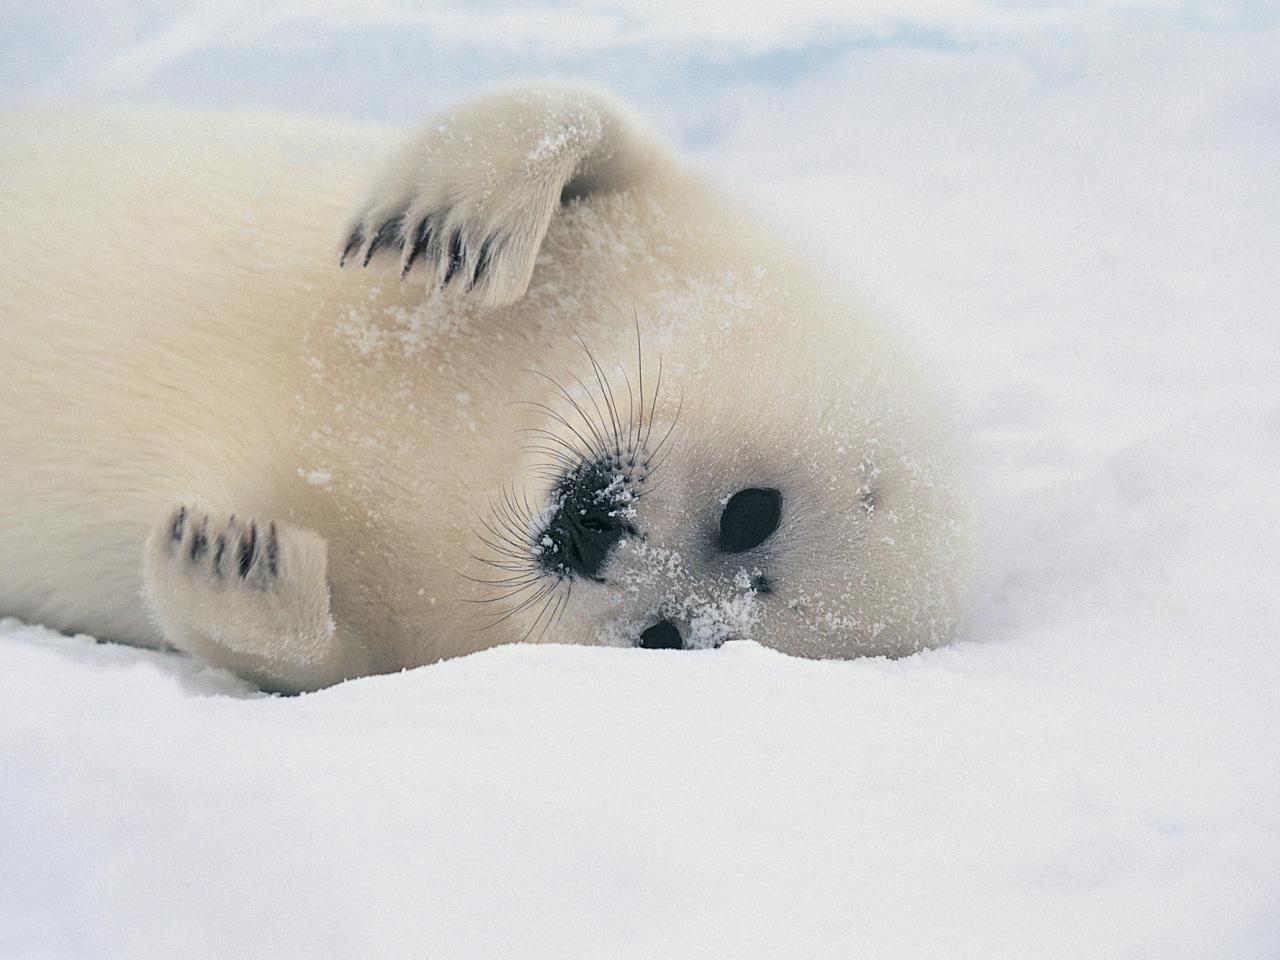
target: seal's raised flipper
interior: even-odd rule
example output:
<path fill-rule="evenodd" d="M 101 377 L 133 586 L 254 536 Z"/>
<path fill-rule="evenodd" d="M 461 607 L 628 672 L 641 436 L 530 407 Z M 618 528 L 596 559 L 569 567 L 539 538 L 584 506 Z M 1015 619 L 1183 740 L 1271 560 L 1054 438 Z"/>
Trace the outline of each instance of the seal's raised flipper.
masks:
<path fill-rule="evenodd" d="M 144 558 L 145 597 L 168 643 L 247 678 L 271 691 L 294 692 L 314 689 L 369 672 L 361 650 L 339 632 L 330 615 L 326 542 L 314 532 L 273 521 L 213 516 L 179 506 L 154 527 L 146 543 Z"/>
<path fill-rule="evenodd" d="M 396 252 L 402 280 L 421 264 L 429 283 L 494 307 L 519 300 L 527 288 L 538 250 L 559 203 L 601 191 L 621 190 L 647 175 L 660 160 L 661 150 L 626 109 L 602 93 L 582 88 L 541 85 L 479 97 L 433 119 L 391 160 L 342 232 L 340 263 L 369 264 Z"/>

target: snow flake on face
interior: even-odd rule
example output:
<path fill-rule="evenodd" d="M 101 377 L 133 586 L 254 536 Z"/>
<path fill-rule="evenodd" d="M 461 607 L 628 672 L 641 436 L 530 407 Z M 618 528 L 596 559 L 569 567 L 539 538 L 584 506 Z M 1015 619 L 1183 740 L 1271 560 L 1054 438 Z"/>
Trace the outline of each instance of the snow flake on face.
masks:
<path fill-rule="evenodd" d="M 812 629 L 816 638 L 840 636 L 859 630 L 864 622 L 857 612 L 845 609 L 839 602 L 833 603 L 831 598 L 821 592 L 805 591 L 792 591 L 787 599 L 786 606 L 802 616 Z M 877 636 L 888 625 L 880 623 L 873 630 L 873 636 Z"/>
<path fill-rule="evenodd" d="M 324 487 L 330 487 L 333 479 L 331 471 L 316 469 L 308 470 L 299 466 L 297 469 L 297 475 L 303 479 L 310 485 Z"/>
<path fill-rule="evenodd" d="M 624 648 L 629 648 L 637 645 L 638 639 L 643 631 L 649 624 L 641 620 L 630 617 L 620 617 L 605 622 L 598 629 L 595 635 L 595 642 L 601 646 Z"/>
<path fill-rule="evenodd" d="M 358 306 L 351 306 L 336 325 L 336 332 L 344 339 L 362 356 L 369 356 L 382 352 L 388 341 L 387 331 L 373 322 L 368 310 Z"/>
<path fill-rule="evenodd" d="M 407 358 L 416 357 L 455 333 L 461 325 L 461 315 L 434 297 L 428 297 L 410 307 L 395 304 L 376 309 L 363 304 L 352 304 L 340 313 L 334 328 L 335 333 L 362 357 L 378 358 L 391 353 Z"/>
<path fill-rule="evenodd" d="M 749 639 L 753 628 L 760 618 L 755 590 L 749 590 L 709 601 L 691 596 L 682 601 L 682 612 L 690 626 L 685 642 L 689 648 L 706 648 L 715 647 L 730 639 Z"/>
<path fill-rule="evenodd" d="M 454 331 L 459 324 L 459 318 L 455 311 L 444 309 L 431 297 L 409 308 L 398 306 L 387 307 L 384 312 L 394 325 L 392 335 L 405 357 L 415 357 Z"/>
<path fill-rule="evenodd" d="M 638 538 L 627 541 L 619 549 L 628 552 L 627 562 L 616 566 L 610 583 L 634 595 L 658 597 L 645 622 L 629 615 L 604 623 L 599 632 L 600 643 L 633 646 L 643 630 L 659 619 L 669 619 L 679 624 L 685 647 L 691 649 L 714 648 L 731 639 L 748 639 L 761 618 L 760 594 L 756 587 L 762 571 L 739 568 L 729 581 L 710 582 L 691 573 L 683 555 L 678 551 L 650 546 Z"/>
<path fill-rule="evenodd" d="M 636 518 L 636 495 L 627 476 L 621 473 L 615 473 L 605 487 L 595 493 L 594 498 L 595 503 L 609 506 L 608 516 L 630 521 Z"/>
<path fill-rule="evenodd" d="M 527 535 L 533 555 L 536 558 L 546 552 L 555 548 L 555 542 L 547 531 L 553 519 L 563 505 L 563 495 L 556 494 L 549 498 L 540 513 L 531 520 L 528 526 Z"/>

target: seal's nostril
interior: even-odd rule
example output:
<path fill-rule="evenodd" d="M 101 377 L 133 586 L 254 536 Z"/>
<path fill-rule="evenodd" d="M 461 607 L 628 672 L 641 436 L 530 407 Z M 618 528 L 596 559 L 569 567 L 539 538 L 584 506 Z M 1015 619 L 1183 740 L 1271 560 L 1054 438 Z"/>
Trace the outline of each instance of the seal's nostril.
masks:
<path fill-rule="evenodd" d="M 679 629 L 669 620 L 664 619 L 642 632 L 640 636 L 639 646 L 650 649 L 684 649 L 684 644 Z"/>

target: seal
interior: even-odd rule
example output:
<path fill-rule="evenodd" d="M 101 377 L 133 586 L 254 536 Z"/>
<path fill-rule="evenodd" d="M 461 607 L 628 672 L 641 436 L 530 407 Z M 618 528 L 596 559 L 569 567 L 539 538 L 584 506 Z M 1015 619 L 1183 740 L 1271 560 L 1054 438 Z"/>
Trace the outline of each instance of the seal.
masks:
<path fill-rule="evenodd" d="M 0 611 L 30 620 L 142 646 L 172 645 L 278 692 L 304 691 L 520 640 L 701 649 L 744 637 L 805 657 L 898 656 L 946 642 L 957 626 L 965 580 L 964 504 L 945 418 L 905 349 L 776 236 L 716 194 L 615 99 L 591 88 L 537 85 L 493 92 L 442 113 L 396 149 L 363 188 L 361 171 L 387 146 L 384 132 L 336 124 L 139 110 L 7 121 L 0 148 L 4 162 L 0 347 Z"/>

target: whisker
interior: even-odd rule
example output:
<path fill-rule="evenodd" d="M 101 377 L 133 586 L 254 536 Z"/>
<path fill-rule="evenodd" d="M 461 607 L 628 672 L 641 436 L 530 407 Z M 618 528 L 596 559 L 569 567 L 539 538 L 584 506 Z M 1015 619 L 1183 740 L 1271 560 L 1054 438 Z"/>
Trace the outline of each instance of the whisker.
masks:
<path fill-rule="evenodd" d="M 649 425 L 642 445 L 647 451 L 656 416 L 656 408 L 662 383 L 664 367 L 661 356 L 659 356 L 658 366 L 657 383 L 654 389 L 653 397 L 650 409 Z"/>
<path fill-rule="evenodd" d="M 483 604 L 487 604 L 509 599 L 517 596 L 525 592 L 528 588 L 527 584 L 502 595 L 485 598 L 462 598 L 464 602 Z"/>
<path fill-rule="evenodd" d="M 570 423 L 560 414 L 548 405 L 532 401 L 523 401 L 529 405 L 546 413 L 575 435 L 587 450 L 592 452 L 601 459 L 607 459 L 607 451 L 596 447 L 591 443 Z"/>
<path fill-rule="evenodd" d="M 531 569 L 528 562 L 516 563 L 518 562 L 506 562 L 476 555 L 468 553 L 470 558 L 486 565 L 505 572 L 520 573 L 528 573 Z"/>
<path fill-rule="evenodd" d="M 579 342 L 586 353 L 595 373 L 596 378 L 601 388 L 602 397 L 609 412 L 615 443 L 615 450 L 620 456 L 620 441 L 619 437 L 621 430 L 619 417 L 614 402 L 612 389 L 599 363 L 583 339 L 579 336 Z"/>
<path fill-rule="evenodd" d="M 638 445 L 644 426 L 644 409 L 645 401 L 643 373 L 644 367 L 641 335 L 638 316 L 638 310 L 633 303 L 633 316 L 636 334 L 637 360 L 639 404 L 639 417 L 636 432 L 636 440 Z M 635 452 L 633 449 L 632 454 L 633 461 Z"/>
<path fill-rule="evenodd" d="M 510 533 L 501 530 L 489 522 L 487 518 L 482 518 L 480 522 L 488 533 L 498 541 L 498 543 L 492 543 L 485 539 L 486 545 L 499 552 L 511 557 L 522 556 L 528 548 L 528 544 L 522 542 L 512 537 Z M 511 552 L 498 544 L 504 544 Z M 477 530 L 477 536 L 481 536 Z"/>
<path fill-rule="evenodd" d="M 525 642 L 532 634 L 546 613 L 552 602 L 556 599 L 554 595 L 548 596 L 538 614 L 521 638 L 519 642 Z"/>
<path fill-rule="evenodd" d="M 650 459 L 660 451 L 661 451 L 670 438 L 678 423 L 683 407 L 684 397 L 682 393 L 677 405 L 677 409 L 663 438 L 650 453 Z"/>
<path fill-rule="evenodd" d="M 553 590 L 555 584 L 545 586 L 535 594 L 518 605 L 512 608 L 491 623 L 487 625 L 485 629 L 490 629 L 504 622 L 543 598 L 549 591 Z"/>
<path fill-rule="evenodd" d="M 582 419 L 595 439 L 599 440 L 601 448 L 606 447 L 605 438 L 600 431 L 596 423 L 590 419 L 582 406 L 567 391 L 559 381 L 539 371 L 532 371 L 536 374 L 551 383 L 572 406 Z M 590 392 L 584 387 L 584 391 L 596 407 L 597 413 L 599 415 L 599 408 Z"/>
<path fill-rule="evenodd" d="M 554 605 L 551 611 L 551 615 L 545 622 L 534 643 L 541 643 L 550 629 L 557 620 L 563 605 L 565 594 L 561 593 L 553 597 Z"/>
<path fill-rule="evenodd" d="M 572 592 L 573 585 L 571 580 L 567 582 L 566 590 L 563 595 L 563 601 L 560 608 L 555 617 L 553 627 L 558 625 L 568 608 Z"/>
<path fill-rule="evenodd" d="M 536 444 L 527 444 L 520 448 L 522 453 L 543 455 L 549 457 L 563 468 L 568 468 L 574 465 L 564 454 L 552 448 Z M 554 472 L 556 477 L 560 476 L 565 470 L 561 469 Z M 542 469 L 535 466 L 534 470 Z"/>
<path fill-rule="evenodd" d="M 629 404 L 628 404 L 627 449 L 628 456 L 631 456 L 634 449 L 632 433 L 634 429 L 635 416 L 634 405 L 634 399 L 631 382 L 624 368 L 619 364 L 618 368 L 623 377 L 626 384 Z"/>
<path fill-rule="evenodd" d="M 520 432 L 532 433 L 558 445 L 568 452 L 560 455 L 567 456 L 575 465 L 579 463 L 583 456 L 583 451 L 557 435 L 542 428 L 523 428 Z"/>
<path fill-rule="evenodd" d="M 596 435 L 600 437 L 603 446 L 607 446 L 607 440 L 604 434 L 608 432 L 609 427 L 605 420 L 605 416 L 596 399 L 595 394 L 576 374 L 570 372 L 569 376 L 573 378 L 578 384 L 591 401 L 594 408 L 599 419 L 599 428 Z"/>
<path fill-rule="evenodd" d="M 514 586 L 518 584 L 522 585 L 534 582 L 540 579 L 540 575 L 526 570 L 523 575 L 509 578 L 495 579 L 476 578 L 464 573 L 458 574 L 468 581 L 479 584 L 501 586 Z"/>

